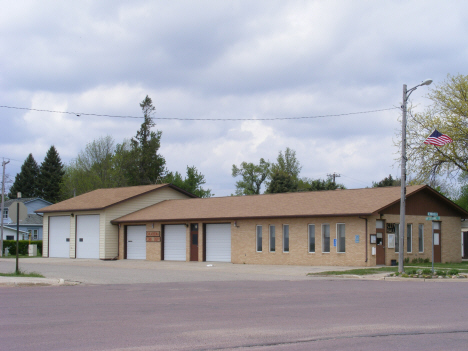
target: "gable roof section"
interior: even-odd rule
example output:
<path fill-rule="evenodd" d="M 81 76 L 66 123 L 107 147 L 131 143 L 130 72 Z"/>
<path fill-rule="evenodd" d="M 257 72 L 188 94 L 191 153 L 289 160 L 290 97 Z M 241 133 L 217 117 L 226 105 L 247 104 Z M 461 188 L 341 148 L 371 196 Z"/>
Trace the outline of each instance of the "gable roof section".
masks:
<path fill-rule="evenodd" d="M 36 200 L 41 200 L 49 204 L 53 204 L 52 203 L 43 199 L 38 197 L 33 197 L 35 198 L 28 198 L 12 199 L 6 200 L 4 203 L 4 207 L 6 208 L 17 202 L 21 202 L 25 204 Z"/>
<path fill-rule="evenodd" d="M 383 187 L 375 188 L 306 192 L 242 196 L 236 196 L 213 198 L 204 198 L 177 200 L 167 200 L 113 220 L 112 224 L 160 221 L 197 220 L 217 220 L 251 218 L 294 217 L 350 216 L 369 215 L 377 213 L 400 200 L 401 187 Z M 429 187 L 425 185 L 407 186 L 407 197 Z M 468 213 L 460 208 L 467 217 Z"/>
<path fill-rule="evenodd" d="M 35 211 L 37 213 L 63 212 L 74 211 L 97 210 L 101 210 L 136 197 L 164 188 L 171 188 L 184 194 L 191 197 L 196 197 L 196 196 L 182 189 L 171 184 L 157 184 L 153 185 L 149 185 L 115 188 L 98 189 L 58 203 Z"/>

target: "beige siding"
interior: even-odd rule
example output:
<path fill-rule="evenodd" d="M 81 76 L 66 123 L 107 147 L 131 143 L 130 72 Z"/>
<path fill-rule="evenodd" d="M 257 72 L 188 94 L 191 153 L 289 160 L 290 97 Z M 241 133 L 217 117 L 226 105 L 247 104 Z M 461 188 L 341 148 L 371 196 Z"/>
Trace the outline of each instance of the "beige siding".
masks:
<path fill-rule="evenodd" d="M 190 198 L 188 196 L 173 189 L 169 188 L 163 188 L 121 203 L 113 206 L 105 210 L 105 217 L 101 218 L 101 222 L 104 227 L 104 236 L 101 238 L 102 242 L 100 249 L 100 259 L 111 259 L 118 256 L 118 226 L 110 223 L 110 221 L 149 206 L 165 200 Z"/>

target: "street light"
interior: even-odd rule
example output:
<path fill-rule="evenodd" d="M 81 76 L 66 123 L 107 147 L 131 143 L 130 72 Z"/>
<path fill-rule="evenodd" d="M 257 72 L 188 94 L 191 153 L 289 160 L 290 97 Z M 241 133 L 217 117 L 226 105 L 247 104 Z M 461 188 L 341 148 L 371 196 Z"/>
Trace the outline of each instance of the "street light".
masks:
<path fill-rule="evenodd" d="M 404 272 L 403 264 L 404 258 L 404 249 L 405 227 L 406 187 L 406 123 L 407 103 L 408 99 L 412 92 L 416 90 L 419 86 L 429 85 L 432 83 L 432 79 L 427 79 L 415 87 L 408 90 L 406 84 L 403 85 L 403 103 L 401 107 L 403 111 L 402 122 L 402 139 L 401 162 L 401 192 L 400 215 L 399 247 L 399 260 L 398 270 L 400 274 Z"/>

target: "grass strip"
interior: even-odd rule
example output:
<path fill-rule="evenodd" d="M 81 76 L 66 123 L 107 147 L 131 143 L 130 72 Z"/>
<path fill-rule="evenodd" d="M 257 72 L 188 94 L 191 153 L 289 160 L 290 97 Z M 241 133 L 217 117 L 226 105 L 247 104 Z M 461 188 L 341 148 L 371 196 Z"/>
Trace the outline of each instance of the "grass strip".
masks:
<path fill-rule="evenodd" d="M 354 269 L 342 271 L 328 271 L 316 273 L 309 273 L 306 275 L 361 275 L 366 275 L 382 273 L 387 272 L 396 272 L 398 268 L 399 267 L 381 267 L 379 268 L 370 268 Z"/>
<path fill-rule="evenodd" d="M 25 272 L 20 270 L 18 273 L 14 272 L 10 273 L 0 273 L 0 276 L 11 277 L 30 277 L 45 278 L 44 276 L 39 273 L 35 272 L 29 272 L 31 273 Z"/>

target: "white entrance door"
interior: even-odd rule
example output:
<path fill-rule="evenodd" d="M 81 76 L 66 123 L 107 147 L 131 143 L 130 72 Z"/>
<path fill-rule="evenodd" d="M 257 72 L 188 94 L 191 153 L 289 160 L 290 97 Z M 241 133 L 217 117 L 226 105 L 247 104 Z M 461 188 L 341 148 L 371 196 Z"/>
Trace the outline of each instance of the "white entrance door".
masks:
<path fill-rule="evenodd" d="M 186 225 L 164 225 L 164 260 L 182 261 L 186 261 Z"/>
<path fill-rule="evenodd" d="M 231 262 L 231 224 L 206 224 L 206 261 Z"/>
<path fill-rule="evenodd" d="M 70 258 L 70 216 L 49 216 L 49 232 L 48 236 L 49 244 L 49 257 Z"/>
<path fill-rule="evenodd" d="M 99 215 L 78 215 L 76 221 L 76 258 L 99 258 Z"/>
<path fill-rule="evenodd" d="M 127 259 L 146 259 L 146 226 L 127 226 Z"/>

